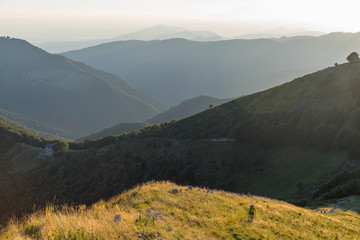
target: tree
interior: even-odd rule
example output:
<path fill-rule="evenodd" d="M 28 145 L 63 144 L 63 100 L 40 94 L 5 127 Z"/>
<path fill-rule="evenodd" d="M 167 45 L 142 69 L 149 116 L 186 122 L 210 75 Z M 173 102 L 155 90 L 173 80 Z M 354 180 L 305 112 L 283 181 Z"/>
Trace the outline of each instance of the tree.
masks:
<path fill-rule="evenodd" d="M 351 62 L 349 63 L 359 61 L 359 54 L 357 52 L 353 52 L 346 58 L 348 61 L 349 62 Z"/>
<path fill-rule="evenodd" d="M 59 155 L 65 152 L 69 151 L 69 144 L 66 142 L 62 141 L 58 141 L 58 142 L 54 144 L 53 149 L 55 155 Z"/>

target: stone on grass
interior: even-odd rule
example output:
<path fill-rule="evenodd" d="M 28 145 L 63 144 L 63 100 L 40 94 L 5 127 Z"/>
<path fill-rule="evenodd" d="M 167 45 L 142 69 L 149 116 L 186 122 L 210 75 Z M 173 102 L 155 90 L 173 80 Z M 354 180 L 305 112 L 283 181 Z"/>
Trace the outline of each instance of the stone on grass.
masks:
<path fill-rule="evenodd" d="M 117 215 L 115 215 L 114 220 L 114 222 L 120 222 L 121 220 L 121 215 L 119 214 Z"/>

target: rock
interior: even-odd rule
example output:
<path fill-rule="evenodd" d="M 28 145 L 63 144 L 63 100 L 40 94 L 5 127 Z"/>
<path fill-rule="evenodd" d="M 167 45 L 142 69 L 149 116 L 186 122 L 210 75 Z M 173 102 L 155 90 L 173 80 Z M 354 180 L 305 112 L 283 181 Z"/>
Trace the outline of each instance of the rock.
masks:
<path fill-rule="evenodd" d="M 119 214 L 117 215 L 115 215 L 114 220 L 114 222 L 120 222 L 121 220 L 121 215 Z"/>
<path fill-rule="evenodd" d="M 179 193 L 177 188 L 172 189 L 174 190 L 169 191 L 169 193 L 175 194 Z"/>
<path fill-rule="evenodd" d="M 154 212 L 154 219 L 158 220 L 161 219 L 162 221 L 163 217 L 160 213 L 158 213 Z"/>
<path fill-rule="evenodd" d="M 141 233 L 139 234 L 137 234 L 137 239 L 140 240 L 163 240 L 165 239 L 161 237 L 157 234 L 153 234 Z"/>

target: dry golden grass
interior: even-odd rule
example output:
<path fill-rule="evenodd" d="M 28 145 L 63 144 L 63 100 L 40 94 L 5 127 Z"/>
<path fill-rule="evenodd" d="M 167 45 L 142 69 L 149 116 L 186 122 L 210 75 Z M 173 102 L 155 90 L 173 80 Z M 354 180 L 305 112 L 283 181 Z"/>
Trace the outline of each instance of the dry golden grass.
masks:
<path fill-rule="evenodd" d="M 287 203 L 260 197 L 249 197 L 221 191 L 215 191 L 209 194 L 203 189 L 195 188 L 191 191 L 184 191 L 185 187 L 168 182 L 150 182 L 128 191 L 106 202 L 101 201 L 89 208 L 82 206 L 74 208 L 64 206 L 56 210 L 54 206 L 49 206 L 44 210 L 31 215 L 21 222 L 10 222 L 1 235 L 0 239 L 137 239 L 138 233 L 145 233 L 154 238 L 155 234 L 165 239 L 359 239 L 360 227 L 360 218 L 358 214 L 349 211 L 345 212 L 340 210 L 332 214 L 322 214 L 315 211 L 297 207 Z M 252 203 L 258 211 L 252 224 L 247 221 L 247 210 Z M 164 218 L 157 220 L 150 219 L 154 212 L 160 213 Z M 175 195 L 168 192 L 174 188 L 182 189 L 183 191 Z M 115 214 L 121 214 L 122 218 L 121 222 L 114 222 Z"/>

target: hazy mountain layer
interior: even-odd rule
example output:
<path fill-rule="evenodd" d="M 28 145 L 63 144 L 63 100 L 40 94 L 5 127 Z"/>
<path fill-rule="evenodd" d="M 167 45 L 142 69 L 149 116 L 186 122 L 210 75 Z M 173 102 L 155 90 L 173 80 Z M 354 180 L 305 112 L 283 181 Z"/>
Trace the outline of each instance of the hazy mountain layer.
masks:
<path fill-rule="evenodd" d="M 215 33 L 207 31 L 197 31 L 185 29 L 186 28 L 168 26 L 164 25 L 159 25 L 153 27 L 147 28 L 133 33 L 121 35 L 113 38 L 92 40 L 85 41 L 63 42 L 54 42 L 34 43 L 34 45 L 38 46 L 52 53 L 56 53 L 78 49 L 79 49 L 105 43 L 122 40 L 142 40 L 146 41 L 153 40 L 160 40 L 176 38 L 182 38 L 195 41 L 217 41 L 223 39 L 223 38 Z"/>
<path fill-rule="evenodd" d="M 115 135 L 120 135 L 124 133 L 133 131 L 138 130 L 150 125 L 149 123 L 154 124 L 158 124 L 175 120 L 179 120 L 208 109 L 210 107 L 214 107 L 224 103 L 231 99 L 217 99 L 212 97 L 206 96 L 200 96 L 190 99 L 186 100 L 177 106 L 173 107 L 166 111 L 158 114 L 145 122 L 123 123 L 116 124 L 115 126 L 102 130 L 98 132 L 81 138 L 80 140 L 91 139 L 96 139 L 108 136 Z"/>
<path fill-rule="evenodd" d="M 89 139 L 99 139 L 108 136 L 120 135 L 126 133 L 138 130 L 143 128 L 147 126 L 149 126 L 149 124 L 145 122 L 122 122 L 120 123 L 108 128 L 106 128 L 100 131 L 81 138 L 79 140 L 81 141 Z"/>
<path fill-rule="evenodd" d="M 68 138 L 76 138 L 114 124 L 120 121 L 140 121 L 145 120 L 159 112 L 154 101 L 141 92 L 137 90 L 115 75 L 97 70 L 86 65 L 69 60 L 62 56 L 52 55 L 22 40 L 5 38 L 0 38 L 0 49 L 1 53 L 0 60 L 0 108 L 9 112 L 18 114 L 23 117 L 46 123 L 59 129 L 65 129 L 65 131 L 59 132 L 60 136 Z M 40 132 L 44 130 L 33 125 L 32 128 Z M 32 123 L 26 123 L 26 127 Z"/>
<path fill-rule="evenodd" d="M 205 110 L 222 104 L 226 102 L 230 101 L 230 99 L 219 99 L 208 96 L 200 96 L 193 98 L 189 99 L 182 102 L 178 105 L 174 107 L 172 107 L 168 110 L 157 115 L 148 120 L 149 123 L 158 124 L 175 120 L 179 120 L 190 116 L 196 114 Z"/>
<path fill-rule="evenodd" d="M 256 40 L 235 40 L 212 42 L 194 42 L 181 39 L 176 39 L 160 41 L 121 41 L 104 44 L 76 51 L 67 52 L 62 55 L 70 58 L 113 73 L 125 78 L 136 87 L 142 90 L 168 107 L 173 106 L 186 99 L 201 95 L 208 95 L 220 98 L 226 98 L 247 94 L 274 86 L 294 78 L 334 64 L 336 62 L 344 62 L 348 54 L 360 48 L 360 34 L 334 33 L 318 37 L 296 38 L 285 41 L 268 39 Z"/>

